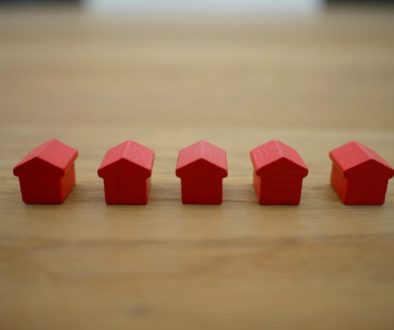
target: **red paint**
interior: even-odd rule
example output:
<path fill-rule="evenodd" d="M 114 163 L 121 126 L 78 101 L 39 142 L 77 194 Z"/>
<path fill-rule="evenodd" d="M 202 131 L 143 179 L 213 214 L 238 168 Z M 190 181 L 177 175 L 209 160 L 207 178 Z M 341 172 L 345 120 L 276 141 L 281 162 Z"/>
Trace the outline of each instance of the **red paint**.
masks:
<path fill-rule="evenodd" d="M 253 176 L 253 181 L 256 194 L 260 204 L 269 205 L 298 205 L 300 202 L 303 178 L 308 175 L 308 169 L 304 162 L 296 150 L 285 144 L 277 140 L 272 140 L 255 148 L 250 151 L 250 156 L 254 167 Z"/>
<path fill-rule="evenodd" d="M 74 162 L 78 155 L 77 150 L 56 140 L 49 140 L 30 151 L 13 169 L 14 175 L 19 177 L 22 199 L 27 204 L 61 204 L 66 198 L 75 184 L 76 180 Z"/>
<path fill-rule="evenodd" d="M 139 205 L 147 204 L 149 195 L 150 185 L 150 181 L 155 155 L 154 151 L 134 141 L 128 140 L 108 150 L 98 170 L 98 175 L 104 179 L 105 200 L 107 204 L 116 204 Z"/>
<path fill-rule="evenodd" d="M 176 169 L 176 176 L 181 178 L 182 203 L 187 204 L 221 204 L 223 199 L 222 184 L 223 177 L 227 177 L 228 172 L 227 167 L 226 152 L 222 149 L 205 141 L 200 141 L 182 149 L 179 153 Z"/>
<path fill-rule="evenodd" d="M 379 155 L 371 149 L 356 141 L 352 141 L 333 150 L 328 154 L 333 162 L 331 177 L 331 185 L 345 205 L 380 205 L 384 203 L 388 182 L 394 175 L 394 171 L 388 163 Z"/>

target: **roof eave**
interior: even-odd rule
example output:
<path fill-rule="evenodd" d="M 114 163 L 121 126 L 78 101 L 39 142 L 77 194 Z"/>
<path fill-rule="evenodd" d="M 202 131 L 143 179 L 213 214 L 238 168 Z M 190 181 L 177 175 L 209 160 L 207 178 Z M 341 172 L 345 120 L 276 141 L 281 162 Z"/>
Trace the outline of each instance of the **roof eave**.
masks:
<path fill-rule="evenodd" d="M 262 176 L 267 169 L 268 167 L 275 166 L 275 164 L 282 160 L 286 160 L 294 166 L 294 171 L 300 173 L 300 177 L 305 177 L 308 175 L 309 171 L 307 167 L 299 164 L 290 159 L 286 157 L 282 157 L 280 158 L 275 160 L 256 169 L 256 165 L 253 161 L 253 157 L 252 160 L 255 170 L 256 175 L 261 176 Z"/>
<path fill-rule="evenodd" d="M 108 172 L 111 168 L 112 167 L 116 165 L 120 162 L 126 162 L 132 166 L 139 168 L 146 178 L 150 178 L 152 174 L 153 160 L 150 168 L 147 168 L 133 162 L 125 158 L 120 158 L 104 166 L 100 166 L 97 172 L 98 176 L 102 178 L 106 177 L 106 172 Z"/>
<path fill-rule="evenodd" d="M 68 164 L 65 168 L 61 168 L 41 158 L 36 156 L 26 161 L 18 163 L 13 169 L 13 172 L 14 176 L 18 176 L 18 177 L 23 174 L 24 169 L 26 168 L 33 163 L 40 162 L 47 165 L 52 167 L 53 171 L 53 172 L 57 174 L 57 176 L 62 177 L 66 172 L 69 167 L 69 165 Z M 69 163 L 72 164 L 72 162 Z"/>
<path fill-rule="evenodd" d="M 187 164 L 181 167 L 177 167 L 175 173 L 177 177 L 182 178 L 186 173 L 184 172 L 188 169 L 187 168 L 191 166 L 197 162 L 202 160 L 206 162 L 210 165 L 216 170 L 218 170 L 218 173 L 220 173 L 219 177 L 224 178 L 228 176 L 228 171 L 227 169 L 220 166 L 209 161 L 205 159 L 199 159 L 195 161 Z"/>
<path fill-rule="evenodd" d="M 374 159 L 369 159 L 356 165 L 350 168 L 344 169 L 346 170 L 341 170 L 344 176 L 347 177 L 352 176 L 352 172 L 353 173 L 359 169 L 360 167 L 365 166 L 369 163 L 373 163 L 380 166 L 384 171 L 386 175 L 381 175 L 384 177 L 389 180 L 390 179 L 394 176 L 394 170 L 390 167 L 385 164 L 378 161 Z M 338 165 L 337 163 L 334 164 Z"/>

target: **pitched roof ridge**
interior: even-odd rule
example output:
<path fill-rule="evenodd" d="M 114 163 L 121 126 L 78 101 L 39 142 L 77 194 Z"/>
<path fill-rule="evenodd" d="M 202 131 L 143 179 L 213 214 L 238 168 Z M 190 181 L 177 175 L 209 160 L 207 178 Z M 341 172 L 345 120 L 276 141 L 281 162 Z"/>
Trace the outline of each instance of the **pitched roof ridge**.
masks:
<path fill-rule="evenodd" d="M 98 170 L 99 176 L 103 175 L 103 171 L 105 171 L 113 165 L 120 162 L 126 162 L 144 171 L 150 175 L 152 170 L 155 154 L 153 150 L 133 140 L 126 140 L 109 149 L 105 155 Z"/>
<path fill-rule="evenodd" d="M 183 148 L 179 151 L 177 163 L 176 173 L 178 173 L 189 166 L 193 163 L 200 161 L 204 161 L 204 162 L 221 170 L 227 177 L 227 163 L 226 154 L 225 150 L 205 140 L 200 140 L 190 145 Z M 218 158 L 218 152 L 220 155 Z"/>
<path fill-rule="evenodd" d="M 379 163 L 381 165 L 394 172 L 394 171 L 390 164 L 381 156 L 376 152 L 365 145 L 364 145 L 360 143 L 356 142 L 357 144 L 360 148 L 369 158 L 366 162 L 372 160 Z"/>
<path fill-rule="evenodd" d="M 374 152 L 366 146 L 356 141 L 353 141 L 366 156 L 368 156 L 368 158 L 376 160 L 380 160 L 378 161 L 381 162 L 381 160 L 379 156 L 376 152 Z M 366 160 L 367 161 L 370 159 Z"/>
<path fill-rule="evenodd" d="M 133 152 L 135 149 L 135 142 L 131 140 L 126 140 L 125 142 L 125 146 L 123 150 L 122 155 L 121 153 L 123 159 L 128 159 L 126 160 L 132 161 Z M 130 153 L 130 156 L 128 156 L 128 153 Z"/>
<path fill-rule="evenodd" d="M 35 157 L 39 156 L 39 154 L 42 154 L 40 153 L 44 152 L 44 150 L 48 149 L 48 148 L 51 144 L 55 142 L 59 142 L 59 141 L 53 139 L 49 140 L 45 142 L 36 149 Z"/>
<path fill-rule="evenodd" d="M 251 160 L 255 169 L 256 173 L 260 173 L 271 166 L 271 165 L 281 161 L 285 161 L 289 162 L 294 165 L 307 171 L 309 171 L 305 163 L 301 157 L 295 149 L 279 140 L 270 140 L 266 142 L 259 145 L 250 151 Z"/>
<path fill-rule="evenodd" d="M 61 143 L 60 141 L 53 139 L 49 139 L 51 140 L 46 141 L 35 148 L 35 150 L 32 150 L 30 156 L 30 158 L 31 160 L 35 158 L 39 158 L 43 160 L 43 161 L 47 161 L 44 159 L 42 159 L 41 154 L 50 147 L 51 144 L 56 143 Z M 25 157 L 28 159 L 29 157 Z M 28 156 L 28 155 L 29 154 L 25 155 Z"/>
<path fill-rule="evenodd" d="M 355 169 L 363 165 L 368 163 L 373 162 L 380 165 L 381 167 L 386 169 L 388 173 L 394 173 L 394 171 L 389 163 L 379 154 L 374 150 L 363 144 L 357 141 L 352 140 L 330 151 L 329 155 L 331 159 L 339 168 L 344 173 L 349 173 Z M 348 155 L 354 152 L 354 156 L 349 158 Z"/>
<path fill-rule="evenodd" d="M 13 171 L 16 176 L 19 171 L 19 169 L 25 166 L 29 162 L 37 160 L 50 165 L 54 168 L 56 168 L 60 173 L 64 173 L 66 168 L 77 158 L 78 154 L 78 150 L 58 140 L 54 139 L 50 139 L 42 143 L 31 150 L 18 162 Z M 61 148 L 60 150 L 64 151 L 66 155 L 59 155 L 57 147 Z M 57 156 L 55 158 L 54 152 Z"/>
<path fill-rule="evenodd" d="M 205 145 L 204 140 L 201 140 L 197 142 L 197 144 L 199 152 L 200 157 L 203 158 L 204 154 L 204 152 L 206 149 L 206 143 Z"/>
<path fill-rule="evenodd" d="M 280 156 L 285 158 L 289 158 L 286 156 L 283 146 L 284 148 L 284 144 L 281 141 L 277 140 L 272 140 L 272 141 L 275 145 L 277 148 L 277 150 Z"/>

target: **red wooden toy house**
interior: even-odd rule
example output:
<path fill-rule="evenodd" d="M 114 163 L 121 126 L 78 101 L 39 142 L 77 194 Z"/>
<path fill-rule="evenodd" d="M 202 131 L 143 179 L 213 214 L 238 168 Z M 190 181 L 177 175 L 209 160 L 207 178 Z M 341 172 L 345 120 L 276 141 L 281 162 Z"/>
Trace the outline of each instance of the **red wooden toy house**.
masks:
<path fill-rule="evenodd" d="M 299 155 L 296 150 L 281 142 L 276 140 L 272 140 L 257 147 L 250 151 L 250 156 L 254 167 L 253 176 L 253 181 L 256 194 L 260 204 L 285 205 L 297 205 L 300 203 L 302 184 L 303 179 L 308 173 L 307 167 L 302 159 Z"/>
<path fill-rule="evenodd" d="M 140 205 L 147 204 L 150 187 L 150 181 L 155 155 L 154 151 L 134 141 L 128 140 L 108 150 L 98 170 L 98 176 L 104 179 L 105 200 L 107 204 L 121 204 Z"/>
<path fill-rule="evenodd" d="M 30 151 L 14 168 L 13 172 L 15 176 L 19 177 L 22 199 L 26 204 L 61 204 L 66 198 L 75 184 L 76 180 L 74 162 L 78 154 L 77 150 L 56 140 L 49 140 Z"/>
<path fill-rule="evenodd" d="M 222 179 L 226 177 L 228 172 L 227 167 L 226 152 L 222 149 L 205 141 L 200 141 L 182 149 L 179 153 L 176 169 L 176 176 L 181 178 L 182 203 L 187 204 L 221 204 L 223 199 L 222 186 Z"/>
<path fill-rule="evenodd" d="M 331 151 L 329 155 L 333 162 L 331 176 L 331 185 L 345 205 L 379 205 L 384 203 L 388 182 L 394 175 L 394 171 L 386 161 L 374 151 L 356 141 L 352 141 L 341 146 Z"/>

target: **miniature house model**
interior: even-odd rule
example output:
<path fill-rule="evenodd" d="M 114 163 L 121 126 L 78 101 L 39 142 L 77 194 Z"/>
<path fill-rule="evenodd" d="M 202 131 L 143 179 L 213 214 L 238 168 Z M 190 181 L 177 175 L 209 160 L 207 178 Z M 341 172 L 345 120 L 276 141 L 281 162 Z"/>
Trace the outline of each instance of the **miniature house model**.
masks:
<path fill-rule="evenodd" d="M 98 170 L 98 176 L 104 179 L 105 200 L 107 204 L 147 204 L 150 187 L 150 180 L 155 156 L 154 151 L 134 141 L 128 140 L 108 150 Z"/>
<path fill-rule="evenodd" d="M 30 151 L 13 169 L 14 175 L 19 177 L 21 191 L 23 201 L 28 204 L 61 204 L 66 198 L 75 184 L 76 180 L 74 162 L 78 154 L 77 150 L 56 140 L 49 140 Z"/>
<path fill-rule="evenodd" d="M 277 140 L 272 140 L 257 147 L 250 151 L 250 156 L 254 167 L 253 174 L 253 183 L 258 200 L 260 204 L 271 204 L 298 205 L 300 202 L 303 178 L 308 175 L 308 169 L 296 150 L 285 144 Z"/>
<path fill-rule="evenodd" d="M 356 204 L 367 205 L 379 205 L 384 203 L 388 182 L 394 175 L 394 171 L 386 161 L 373 150 L 358 142 L 352 141 L 341 146 L 331 151 L 329 155 L 332 161 L 331 184 L 333 188 L 344 204 L 352 205 Z"/>
<path fill-rule="evenodd" d="M 223 199 L 222 184 L 223 178 L 228 175 L 227 166 L 226 154 L 224 150 L 206 141 L 200 141 L 180 150 L 176 168 L 176 176 L 181 178 L 181 184 L 182 202 L 185 204 L 221 204 Z"/>

